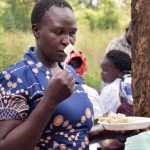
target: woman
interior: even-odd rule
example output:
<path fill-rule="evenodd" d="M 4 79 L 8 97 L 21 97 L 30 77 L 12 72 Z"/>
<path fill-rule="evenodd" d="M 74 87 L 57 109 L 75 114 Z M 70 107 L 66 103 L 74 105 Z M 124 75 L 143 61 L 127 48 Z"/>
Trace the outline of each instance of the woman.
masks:
<path fill-rule="evenodd" d="M 131 87 L 131 73 L 130 75 L 131 69 L 131 60 L 130 56 L 126 53 L 118 50 L 110 50 L 106 55 L 102 61 L 101 66 L 101 75 L 102 79 L 106 84 L 101 91 L 99 99 L 99 105 L 102 111 L 101 115 L 107 114 L 111 112 L 116 113 L 122 113 L 132 117 L 133 113 L 133 101 Z M 115 140 L 108 146 L 103 149 L 105 149 L 114 150 L 112 149 L 117 149 L 121 150 L 124 149 L 124 142 L 126 138 L 127 137 L 133 134 L 137 134 L 136 131 L 129 132 L 125 132 L 125 135 L 120 132 L 116 133 L 112 131 L 105 131 L 99 130 L 93 131 L 90 134 L 90 138 L 91 140 L 96 139 L 103 139 L 116 138 L 120 140 Z"/>
<path fill-rule="evenodd" d="M 100 95 L 100 99 L 99 101 L 101 106 L 103 110 L 103 113 L 106 114 L 110 112 L 114 112 L 115 113 L 121 111 L 122 112 L 119 107 L 122 107 L 121 104 L 125 104 L 125 103 L 130 106 L 130 104 L 132 109 L 133 100 L 132 96 L 131 83 L 131 60 L 130 56 L 126 53 L 118 50 L 112 50 L 108 52 L 104 58 L 101 64 L 101 75 L 103 82 L 107 83 L 101 91 Z M 127 115 L 133 115 L 133 114 L 130 110 L 126 109 L 126 112 L 123 112 Z"/>
<path fill-rule="evenodd" d="M 0 115 L 0 150 L 29 150 L 33 149 L 37 150 L 60 149 L 88 149 L 88 133 L 92 126 L 93 108 L 87 96 L 81 86 L 81 81 L 73 70 L 64 71 L 62 62 L 65 60 L 66 56 L 63 49 L 70 43 L 74 45 L 76 37 L 76 33 L 77 29 L 76 22 L 71 6 L 66 1 L 58 0 L 41 0 L 36 3 L 33 9 L 31 17 L 32 31 L 36 42 L 36 46 L 29 49 L 27 53 L 24 55 L 24 59 L 16 64 L 11 66 L 0 74 L 0 94 L 1 92 L 0 107 L 1 112 Z"/>

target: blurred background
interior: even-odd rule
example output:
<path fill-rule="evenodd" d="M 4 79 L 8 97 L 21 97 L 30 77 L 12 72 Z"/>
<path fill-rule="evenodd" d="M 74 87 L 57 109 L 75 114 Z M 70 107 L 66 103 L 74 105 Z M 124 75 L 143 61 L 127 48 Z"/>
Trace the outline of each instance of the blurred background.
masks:
<path fill-rule="evenodd" d="M 129 22 L 131 17 L 131 0 L 67 0 L 73 7 L 77 21 L 78 26 L 77 39 L 76 43 L 75 48 L 81 51 L 86 56 L 88 61 L 87 72 L 85 78 L 86 83 L 91 86 L 98 90 L 100 86 L 101 82 L 100 73 L 100 62 L 105 52 L 105 49 L 108 43 L 113 39 L 123 34 L 125 29 Z M 0 18 L 0 70 L 2 70 L 18 61 L 22 59 L 25 52 L 30 46 L 34 46 L 34 37 L 32 36 L 30 20 L 30 16 L 32 8 L 36 0 L 0 0 L 0 11 L 1 9 Z"/>

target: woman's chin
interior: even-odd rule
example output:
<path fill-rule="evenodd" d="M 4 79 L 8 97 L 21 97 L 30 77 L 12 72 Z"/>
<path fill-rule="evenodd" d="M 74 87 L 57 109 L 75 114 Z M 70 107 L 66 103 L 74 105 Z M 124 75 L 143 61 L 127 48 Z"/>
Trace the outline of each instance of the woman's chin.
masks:
<path fill-rule="evenodd" d="M 57 62 L 61 62 L 59 63 L 65 62 L 65 58 L 59 58 Z"/>

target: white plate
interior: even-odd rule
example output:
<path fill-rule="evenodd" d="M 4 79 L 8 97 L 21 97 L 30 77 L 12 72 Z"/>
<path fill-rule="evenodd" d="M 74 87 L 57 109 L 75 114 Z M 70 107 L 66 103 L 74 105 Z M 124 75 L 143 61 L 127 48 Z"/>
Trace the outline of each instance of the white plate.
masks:
<path fill-rule="evenodd" d="M 103 127 L 104 129 L 109 130 L 117 131 L 124 130 L 130 130 L 143 129 L 148 128 L 150 125 L 150 118 L 144 117 L 128 117 L 128 118 L 130 122 L 131 123 L 107 123 L 99 122 Z"/>

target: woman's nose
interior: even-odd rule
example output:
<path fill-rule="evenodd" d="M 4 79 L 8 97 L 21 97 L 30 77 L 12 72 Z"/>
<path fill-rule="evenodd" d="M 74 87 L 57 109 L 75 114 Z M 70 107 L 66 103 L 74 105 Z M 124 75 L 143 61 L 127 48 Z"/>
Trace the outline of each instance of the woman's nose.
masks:
<path fill-rule="evenodd" d="M 69 35 L 65 35 L 62 40 L 63 45 L 66 46 L 70 44 L 70 42 Z"/>

